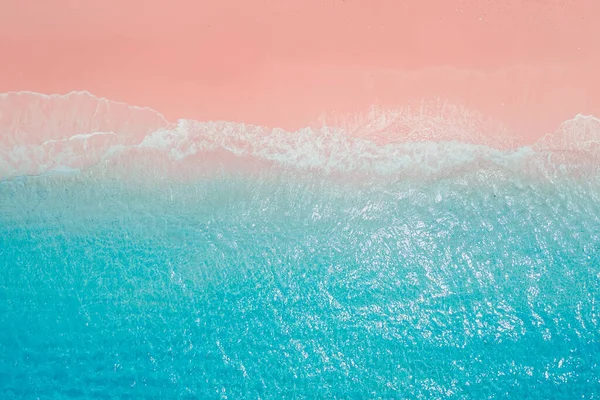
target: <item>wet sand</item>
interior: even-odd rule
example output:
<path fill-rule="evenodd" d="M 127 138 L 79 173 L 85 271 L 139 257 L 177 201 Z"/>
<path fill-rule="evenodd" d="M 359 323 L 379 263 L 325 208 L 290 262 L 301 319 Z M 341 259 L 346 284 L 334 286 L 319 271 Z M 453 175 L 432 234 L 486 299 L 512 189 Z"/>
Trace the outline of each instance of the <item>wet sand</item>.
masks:
<path fill-rule="evenodd" d="M 354 0 L 254 1 L 128 1 L 121 3 L 114 0 L 81 4 L 64 0 L 42 3 L 29 0 L 5 0 L 0 15 L 0 52 L 4 61 L 0 65 L 0 92 L 26 90 L 47 93 L 63 93 L 84 89 L 98 96 L 156 109 L 170 120 L 182 118 L 244 122 L 291 130 L 326 121 L 330 124 L 343 124 L 348 115 L 364 112 L 375 106 L 383 108 L 418 107 L 426 100 L 439 99 L 443 103 L 463 106 L 497 122 L 525 143 L 531 143 L 577 113 L 600 115 L 600 54 L 598 50 L 600 3 L 592 0 L 572 1 L 409 1 L 375 0 L 368 2 Z"/>

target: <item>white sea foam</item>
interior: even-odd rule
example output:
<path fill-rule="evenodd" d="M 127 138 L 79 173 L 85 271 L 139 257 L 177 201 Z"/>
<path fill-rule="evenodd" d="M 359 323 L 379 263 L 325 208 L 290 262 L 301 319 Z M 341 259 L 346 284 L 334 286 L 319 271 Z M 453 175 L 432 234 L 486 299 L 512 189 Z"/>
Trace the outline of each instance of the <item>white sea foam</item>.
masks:
<path fill-rule="evenodd" d="M 98 98 L 86 92 L 73 92 L 66 95 L 45 95 L 29 92 L 0 94 L 0 179 L 22 176 L 85 170 L 95 166 L 108 165 L 117 158 L 126 159 L 134 166 L 137 159 L 149 154 L 161 156 L 161 161 L 174 164 L 208 159 L 212 153 L 240 156 L 285 167 L 326 171 L 392 174 L 414 170 L 426 173 L 438 173 L 464 167 L 487 165 L 519 171 L 541 171 L 547 175 L 585 169 L 596 173 L 600 164 L 600 120 L 592 116 L 577 115 L 532 146 L 517 146 L 514 138 L 507 135 L 502 126 L 491 124 L 476 113 L 457 106 L 441 105 L 438 112 L 424 112 L 423 109 L 375 110 L 340 127 L 303 128 L 295 132 L 230 122 L 203 122 L 185 119 L 171 124 L 160 114 L 152 110 Z"/>
<path fill-rule="evenodd" d="M 94 133 L 82 134 L 77 134 L 70 137 L 66 139 L 50 140 L 46 141 L 42 143 L 42 146 L 53 143 L 57 143 L 62 142 L 73 140 L 86 140 L 98 135 L 110 135 L 115 136 L 117 135 L 113 132 L 92 132 Z"/>

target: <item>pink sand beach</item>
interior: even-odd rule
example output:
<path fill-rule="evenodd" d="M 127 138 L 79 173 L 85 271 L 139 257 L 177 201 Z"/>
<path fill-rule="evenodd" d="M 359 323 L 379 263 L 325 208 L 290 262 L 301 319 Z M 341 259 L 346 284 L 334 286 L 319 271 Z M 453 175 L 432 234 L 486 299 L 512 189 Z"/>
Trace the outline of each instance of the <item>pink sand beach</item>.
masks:
<path fill-rule="evenodd" d="M 236 1 L 172 0 L 168 1 L 112 0 L 77 2 L 69 0 L 35 1 L 27 0 L 3 0 L 0 15 L 0 92 L 25 90 L 50 94 L 84 90 L 108 99 L 154 108 L 172 122 L 180 118 L 242 122 L 291 130 L 322 122 L 343 123 L 345 116 L 366 112 L 374 106 L 384 109 L 418 104 L 435 99 L 469 108 L 505 127 L 523 143 L 531 143 L 577 113 L 600 115 L 600 52 L 598 47 L 600 3 L 594 0 L 503 1 L 447 0 L 398 1 L 394 0 L 280 0 Z"/>

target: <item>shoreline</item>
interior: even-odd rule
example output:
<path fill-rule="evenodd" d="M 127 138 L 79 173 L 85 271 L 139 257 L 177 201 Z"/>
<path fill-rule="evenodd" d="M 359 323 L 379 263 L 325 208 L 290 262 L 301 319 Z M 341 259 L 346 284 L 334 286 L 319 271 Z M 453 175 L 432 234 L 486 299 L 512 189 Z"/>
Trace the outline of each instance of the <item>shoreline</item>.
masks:
<path fill-rule="evenodd" d="M 594 95 L 600 91 L 600 78 L 594 78 L 596 68 L 594 64 L 517 65 L 488 71 L 459 69 L 452 67 L 435 67 L 411 70 L 381 69 L 274 63 L 265 65 L 252 79 L 237 85 L 215 86 L 185 82 L 166 84 L 151 93 L 141 93 L 127 86 L 107 85 L 103 82 L 80 86 L 75 82 L 25 83 L 0 84 L 0 88 L 9 86 L 5 92 L 40 93 L 59 96 L 72 92 L 89 92 L 94 96 L 141 109 L 149 109 L 173 123 L 181 119 L 201 121 L 223 121 L 295 131 L 306 127 L 317 128 L 325 125 L 336 128 L 346 127 L 368 114 L 375 108 L 380 110 L 417 109 L 423 104 L 436 102 L 464 108 L 472 114 L 478 114 L 479 123 L 489 123 L 523 145 L 531 145 L 545 135 L 554 132 L 562 122 L 578 115 L 600 115 L 600 98 Z M 131 86 L 144 86 L 142 78 Z"/>
<path fill-rule="evenodd" d="M 0 65 L 0 92 L 28 90 L 45 93 L 63 93 L 86 90 L 98 96 L 155 109 L 169 119 L 219 120 L 292 130 L 327 124 L 345 125 L 345 115 L 361 115 L 374 106 L 384 109 L 396 109 L 438 99 L 473 110 L 501 125 L 523 144 L 531 144 L 575 114 L 600 115 L 600 53 L 596 51 L 600 28 L 596 16 L 600 16 L 600 3 L 592 0 L 563 0 L 549 4 L 511 0 L 504 2 L 467 2 L 458 0 L 411 2 L 377 0 L 368 6 L 356 1 L 307 0 L 299 4 L 292 2 L 187 1 L 153 2 L 107 0 L 101 3 L 76 4 L 65 0 L 57 0 L 51 4 L 32 4 L 32 8 L 9 3 L 0 17 L 0 54 L 9 61 Z"/>
<path fill-rule="evenodd" d="M 7 180 L 27 176 L 100 173 L 161 179 L 170 176 L 183 180 L 213 175 L 221 171 L 293 170 L 322 173 L 326 175 L 437 176 L 443 176 L 445 171 L 494 166 L 511 172 L 524 168 L 536 176 L 561 169 L 597 172 L 597 144 L 600 137 L 600 118 L 579 114 L 561 124 L 560 128 L 531 145 L 516 142 L 490 141 L 491 137 L 481 133 L 479 115 L 442 103 L 435 103 L 428 108 L 374 112 L 367 118 L 356 118 L 348 128 L 323 127 L 315 129 L 308 127 L 295 131 L 222 121 L 208 122 L 185 120 L 170 122 L 152 109 L 95 97 L 88 92 L 74 92 L 64 95 L 48 95 L 29 92 L 0 93 L 0 130 L 4 133 L 0 139 L 0 179 Z M 456 112 L 458 117 L 451 121 L 435 108 L 441 105 L 448 112 Z M 503 128 L 492 123 L 488 129 Z"/>

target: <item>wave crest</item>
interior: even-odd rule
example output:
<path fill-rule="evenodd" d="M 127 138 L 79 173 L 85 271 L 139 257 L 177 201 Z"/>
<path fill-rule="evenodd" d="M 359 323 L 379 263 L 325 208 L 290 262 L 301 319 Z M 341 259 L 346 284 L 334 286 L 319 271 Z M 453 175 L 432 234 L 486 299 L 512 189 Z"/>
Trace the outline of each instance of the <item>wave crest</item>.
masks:
<path fill-rule="evenodd" d="M 0 95 L 0 179 L 67 171 L 80 171 L 93 166 L 108 166 L 126 158 L 130 166 L 149 157 L 159 157 L 162 163 L 180 164 L 198 161 L 225 162 L 222 157 L 209 157 L 215 154 L 243 157 L 286 167 L 342 172 L 389 173 L 412 171 L 435 173 L 482 164 L 519 171 L 538 171 L 547 176 L 576 171 L 597 172 L 600 164 L 600 119 L 579 115 L 565 122 L 552 134 L 547 135 L 532 146 L 523 146 L 501 126 L 472 111 L 439 101 L 395 110 L 373 110 L 365 115 L 346 120 L 337 127 L 306 128 L 294 132 L 229 122 L 204 122 L 183 119 L 173 124 L 153 110 L 98 98 L 86 92 L 73 92 L 66 95 L 46 95 L 29 92 L 12 92 Z"/>

